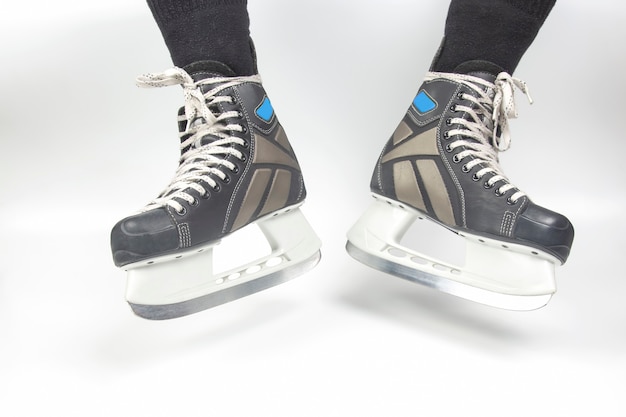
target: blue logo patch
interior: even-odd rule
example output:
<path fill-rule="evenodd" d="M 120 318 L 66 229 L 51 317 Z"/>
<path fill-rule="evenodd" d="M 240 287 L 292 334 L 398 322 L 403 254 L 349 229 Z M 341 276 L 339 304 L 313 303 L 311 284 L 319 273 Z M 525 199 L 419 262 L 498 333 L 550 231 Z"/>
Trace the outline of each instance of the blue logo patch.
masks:
<path fill-rule="evenodd" d="M 255 112 L 258 117 L 266 122 L 270 122 L 272 118 L 274 115 L 274 110 L 269 99 L 265 97 L 262 103 L 256 108 Z"/>
<path fill-rule="evenodd" d="M 414 99 L 413 104 L 420 113 L 424 114 L 434 110 L 437 106 L 436 102 L 423 90 L 421 90 Z"/>

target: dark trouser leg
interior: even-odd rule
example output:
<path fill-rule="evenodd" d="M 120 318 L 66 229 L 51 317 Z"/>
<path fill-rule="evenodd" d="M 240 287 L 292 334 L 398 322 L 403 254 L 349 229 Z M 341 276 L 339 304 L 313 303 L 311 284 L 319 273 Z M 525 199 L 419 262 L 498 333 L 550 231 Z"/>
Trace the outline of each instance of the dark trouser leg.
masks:
<path fill-rule="evenodd" d="M 198 61 L 211 60 L 220 62 L 228 66 L 238 75 L 253 75 L 256 71 L 253 54 L 251 47 L 249 29 L 249 18 L 247 10 L 247 0 L 146 0 L 149 6 L 162 34 L 175 66 L 182 67 Z"/>
<path fill-rule="evenodd" d="M 451 0 L 445 27 L 445 35 L 440 49 L 432 64 L 431 70 L 439 72 L 469 72 L 471 68 L 457 68 L 462 64 L 473 61 L 485 61 L 493 64 L 512 75 L 524 53 L 533 41 L 553 6 L 556 0 Z"/>

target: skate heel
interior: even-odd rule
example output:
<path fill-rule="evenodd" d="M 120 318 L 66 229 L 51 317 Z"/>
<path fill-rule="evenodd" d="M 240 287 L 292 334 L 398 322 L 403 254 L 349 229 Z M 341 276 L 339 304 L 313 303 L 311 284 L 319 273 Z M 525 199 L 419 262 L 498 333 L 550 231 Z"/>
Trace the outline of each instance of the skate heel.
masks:
<path fill-rule="evenodd" d="M 135 314 L 146 319 L 158 320 L 175 318 L 187 315 L 226 303 L 271 287 L 292 279 L 315 266 L 321 257 L 320 249 L 321 242 L 301 212 L 299 208 L 289 208 L 257 220 L 256 224 L 269 243 L 270 253 L 244 265 L 222 272 L 215 272 L 213 253 L 219 242 L 210 244 L 187 253 L 153 259 L 149 263 L 128 267 L 126 298 Z M 252 224 L 245 227 L 256 227 Z"/>
<path fill-rule="evenodd" d="M 351 256 L 364 264 L 381 271 L 467 299 L 495 307 L 513 310 L 532 310 L 545 306 L 556 290 L 555 279 L 555 265 L 561 264 L 557 259 L 536 249 L 517 244 L 459 232 L 466 242 L 465 265 L 454 265 L 415 251 L 400 244 L 401 239 L 412 224 L 425 216 L 416 210 L 380 196 L 375 196 L 375 200 L 349 231 L 346 249 Z M 494 249 L 499 253 L 494 256 Z"/>

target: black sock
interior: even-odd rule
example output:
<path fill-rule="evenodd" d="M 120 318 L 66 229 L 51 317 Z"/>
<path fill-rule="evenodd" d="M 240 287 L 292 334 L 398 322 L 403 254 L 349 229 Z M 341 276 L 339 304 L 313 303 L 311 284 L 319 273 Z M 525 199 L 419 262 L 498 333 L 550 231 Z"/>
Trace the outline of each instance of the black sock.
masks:
<path fill-rule="evenodd" d="M 512 74 L 526 50 L 530 46 L 557 0 L 452 0 L 450 5 L 446 22 L 444 39 L 431 67 L 431 71 L 444 72 L 454 72 L 460 64 L 470 61 L 487 61 Z"/>
<path fill-rule="evenodd" d="M 251 75 L 257 72 L 250 39 L 249 26 L 249 18 L 247 10 L 247 0 L 146 0 L 149 6 L 161 32 L 174 64 L 179 67 L 184 67 L 197 61 L 210 60 L 221 62 L 229 67 L 238 75 Z"/>

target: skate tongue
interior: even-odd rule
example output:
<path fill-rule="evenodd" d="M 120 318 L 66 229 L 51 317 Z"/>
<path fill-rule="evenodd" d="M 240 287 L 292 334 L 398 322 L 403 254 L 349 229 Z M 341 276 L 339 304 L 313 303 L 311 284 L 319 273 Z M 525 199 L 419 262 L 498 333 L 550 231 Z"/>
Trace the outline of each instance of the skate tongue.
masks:
<path fill-rule="evenodd" d="M 506 72 L 503 68 L 491 62 L 482 60 L 470 60 L 472 61 L 467 61 L 460 64 L 455 68 L 453 72 L 456 73 L 469 75 L 486 80 L 491 83 L 494 83 L 497 76 L 502 72 Z"/>
<path fill-rule="evenodd" d="M 234 71 L 229 67 L 227 65 L 217 61 L 205 60 L 207 61 L 197 61 L 182 68 L 196 81 L 211 77 L 235 77 L 236 75 Z"/>
<path fill-rule="evenodd" d="M 183 67 L 183 70 L 187 72 L 192 78 L 196 82 L 209 78 L 237 77 L 237 76 L 233 70 L 227 65 L 217 61 L 206 60 L 204 61 L 198 61 Z M 198 145 L 203 146 L 220 139 L 221 138 L 213 135 L 207 135 L 203 137 Z M 200 86 L 200 90 L 204 93 L 220 84 L 204 85 Z M 179 128 L 184 129 L 183 124 Z M 181 142 L 186 139 L 181 138 Z"/>

